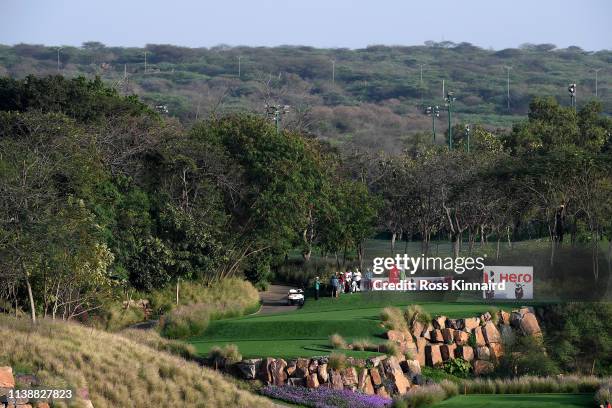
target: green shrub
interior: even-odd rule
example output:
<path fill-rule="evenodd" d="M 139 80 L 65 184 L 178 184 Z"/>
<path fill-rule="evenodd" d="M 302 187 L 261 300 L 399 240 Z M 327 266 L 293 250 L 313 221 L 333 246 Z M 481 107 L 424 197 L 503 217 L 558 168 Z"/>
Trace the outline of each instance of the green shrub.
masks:
<path fill-rule="evenodd" d="M 607 380 L 609 381 L 605 383 L 600 386 L 600 387 L 596 392 L 594 398 L 597 405 L 602 405 L 607 401 L 612 401 L 612 380 Z"/>
<path fill-rule="evenodd" d="M 145 320 L 145 314 L 143 308 L 133 306 L 125 309 L 119 302 L 108 305 L 105 309 L 104 313 L 101 314 L 99 324 L 94 324 L 97 328 L 102 328 L 107 331 L 114 332 Z"/>
<path fill-rule="evenodd" d="M 238 346 L 231 344 L 227 344 L 222 347 L 216 346 L 212 347 L 208 354 L 208 358 L 214 365 L 227 364 L 232 364 L 238 362 L 242 360 L 242 356 L 239 351 Z"/>
<path fill-rule="evenodd" d="M 163 336 L 174 339 L 185 338 L 202 333 L 208 326 L 211 314 L 211 306 L 204 304 L 194 304 L 196 305 L 182 306 L 177 308 L 168 313 L 161 318 L 159 324 L 160 332 Z"/>
<path fill-rule="evenodd" d="M 500 309 L 496 307 L 489 307 L 487 311 L 491 316 L 491 320 L 496 326 L 499 322 L 499 317 L 500 319 L 499 313 Z"/>
<path fill-rule="evenodd" d="M 471 370 L 471 364 L 463 359 L 459 358 L 454 359 L 450 359 L 443 363 L 442 368 L 447 373 L 455 376 L 464 378 L 468 376 Z"/>
<path fill-rule="evenodd" d="M 404 395 L 396 397 L 391 408 L 418 408 L 430 406 L 445 400 L 447 396 L 446 392 L 442 386 L 437 384 L 418 387 L 413 387 Z"/>
<path fill-rule="evenodd" d="M 384 350 L 386 355 L 391 356 L 396 356 L 396 357 L 401 355 L 401 351 L 399 345 L 396 343 L 392 341 L 388 341 L 384 343 Z"/>

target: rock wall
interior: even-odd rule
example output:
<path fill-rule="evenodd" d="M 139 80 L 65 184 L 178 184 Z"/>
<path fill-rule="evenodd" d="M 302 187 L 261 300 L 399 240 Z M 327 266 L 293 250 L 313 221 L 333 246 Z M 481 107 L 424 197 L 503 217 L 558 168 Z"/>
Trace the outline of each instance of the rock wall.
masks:
<path fill-rule="evenodd" d="M 444 316 L 437 316 L 428 324 L 418 321 L 411 322 L 409 331 L 390 330 L 386 333 L 389 341 L 395 342 L 401 351 L 401 356 L 378 356 L 365 359 L 347 358 L 347 367 L 341 370 L 335 370 L 328 367 L 328 357 L 302 358 L 287 360 L 271 358 L 244 360 L 228 368 L 247 380 L 260 380 L 265 384 L 301 386 L 312 388 L 327 387 L 357 391 L 370 395 L 390 396 L 407 392 L 411 387 L 423 385 L 424 380 L 421 374 L 421 366 L 436 366 L 450 359 L 461 358 L 471 363 L 476 376 L 491 373 L 496 362 L 503 354 L 503 336 L 513 336 L 517 334 L 541 336 L 541 330 L 532 308 L 525 307 L 511 312 L 499 311 L 497 326 L 488 312 L 476 318 L 450 319 Z"/>

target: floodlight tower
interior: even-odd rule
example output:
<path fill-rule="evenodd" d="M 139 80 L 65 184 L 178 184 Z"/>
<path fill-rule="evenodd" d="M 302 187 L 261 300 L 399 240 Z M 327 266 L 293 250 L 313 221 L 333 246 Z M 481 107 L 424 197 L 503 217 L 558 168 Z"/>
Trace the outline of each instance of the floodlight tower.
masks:
<path fill-rule="evenodd" d="M 470 124 L 466 124 L 465 127 L 465 132 L 467 139 L 467 152 L 469 155 L 470 151 L 470 130 L 471 132 Z"/>
<path fill-rule="evenodd" d="M 276 133 L 278 134 L 280 130 L 280 126 L 281 116 L 288 113 L 290 106 L 288 105 L 266 105 L 265 107 L 267 116 L 274 120 L 276 129 Z"/>
<path fill-rule="evenodd" d="M 60 72 L 60 51 L 64 48 L 62 47 L 57 47 L 57 69 L 58 75 Z"/>
<path fill-rule="evenodd" d="M 573 106 L 576 110 L 576 83 L 573 83 L 569 85 L 568 90 L 570 97 L 570 106 Z"/>
<path fill-rule="evenodd" d="M 437 106 L 430 106 L 426 107 L 424 113 L 427 115 L 432 117 L 432 123 L 433 141 L 435 144 L 436 136 L 436 132 L 435 123 L 436 117 L 439 117 L 439 106 L 435 105 Z"/>
<path fill-rule="evenodd" d="M 598 69 L 594 69 L 595 75 L 595 96 L 598 97 L 598 72 L 603 69 L 601 68 L 596 68 Z"/>
<path fill-rule="evenodd" d="M 455 100 L 454 94 L 452 91 L 448 91 L 446 97 L 446 103 L 448 110 L 448 123 L 449 141 L 448 139 L 449 146 L 449 150 L 452 150 L 453 145 L 452 130 L 452 109 L 453 103 Z"/>

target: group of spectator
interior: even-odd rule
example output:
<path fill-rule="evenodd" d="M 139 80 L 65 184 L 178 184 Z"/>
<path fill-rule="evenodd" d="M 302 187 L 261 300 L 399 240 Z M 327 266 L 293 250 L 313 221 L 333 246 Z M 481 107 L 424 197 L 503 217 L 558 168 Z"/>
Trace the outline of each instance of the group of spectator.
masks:
<path fill-rule="evenodd" d="M 331 296 L 334 298 L 338 298 L 341 293 L 353 293 L 371 289 L 372 273 L 369 269 L 363 277 L 362 274 L 357 267 L 354 272 L 350 270 L 343 272 L 337 272 L 332 275 L 330 279 Z M 319 277 L 317 276 L 314 283 L 315 300 L 318 300 L 320 293 L 321 282 Z"/>

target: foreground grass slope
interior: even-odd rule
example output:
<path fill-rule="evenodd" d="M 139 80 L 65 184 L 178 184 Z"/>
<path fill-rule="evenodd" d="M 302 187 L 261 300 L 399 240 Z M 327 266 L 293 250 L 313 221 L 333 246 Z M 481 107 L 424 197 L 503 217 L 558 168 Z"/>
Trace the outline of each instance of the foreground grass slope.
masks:
<path fill-rule="evenodd" d="M 69 323 L 41 321 L 34 328 L 29 321 L 0 315 L 0 365 L 11 365 L 17 373 L 35 374 L 46 387 L 68 387 L 78 390 L 86 388 L 95 408 L 168 406 L 179 407 L 271 407 L 268 401 L 238 389 L 216 372 L 124 337 Z M 73 406 L 79 406 L 77 402 Z"/>
<path fill-rule="evenodd" d="M 471 316 L 485 312 L 489 306 L 481 303 L 444 301 L 440 302 L 426 301 L 422 297 L 404 293 L 358 293 L 343 295 L 338 299 L 323 298 L 318 301 L 308 300 L 303 308 L 294 312 L 269 315 L 254 315 L 212 322 L 202 334 L 192 338 L 188 341 L 195 346 L 198 353 L 205 354 L 214 346 L 232 343 L 237 345 L 244 357 L 276 356 L 286 358 L 315 356 L 329 354 L 331 350 L 328 338 L 332 333 L 338 333 L 348 340 L 365 338 L 374 343 L 385 342 L 385 330 L 380 327 L 379 315 L 382 308 L 390 305 L 404 307 L 416 302 L 433 315 L 443 314 L 452 318 Z M 347 354 L 362 357 L 376 353 L 369 352 L 347 351 Z"/>

